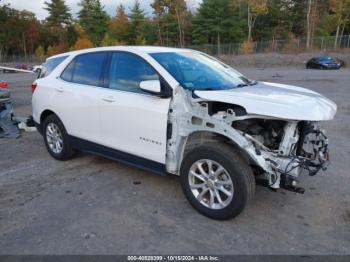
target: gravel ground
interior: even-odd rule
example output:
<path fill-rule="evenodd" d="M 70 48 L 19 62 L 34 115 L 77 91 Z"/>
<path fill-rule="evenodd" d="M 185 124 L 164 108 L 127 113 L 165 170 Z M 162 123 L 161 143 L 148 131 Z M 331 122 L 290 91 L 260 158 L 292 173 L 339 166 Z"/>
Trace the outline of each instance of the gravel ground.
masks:
<path fill-rule="evenodd" d="M 240 216 L 233 220 L 220 222 L 209 219 L 197 213 L 188 203 L 182 193 L 178 177 L 161 177 L 98 157 L 82 154 L 67 163 L 53 160 L 46 151 L 41 137 L 37 132 L 25 133 L 18 140 L 0 139 L 0 254 L 218 254 L 350 254 L 350 139 L 350 77 L 349 70 L 327 71 L 308 70 L 291 68 L 272 69 L 240 68 L 241 72 L 254 79 L 292 84 L 307 87 L 326 95 L 338 104 L 338 112 L 335 120 L 322 124 L 328 131 L 330 141 L 332 162 L 328 170 L 315 177 L 304 177 L 300 180 L 307 191 L 302 195 L 282 190 L 275 192 L 258 186 L 255 199 Z M 30 74 L 1 74 L 0 78 L 9 81 L 12 92 L 16 115 L 27 115 L 31 113 L 30 86 L 33 78 Z"/>

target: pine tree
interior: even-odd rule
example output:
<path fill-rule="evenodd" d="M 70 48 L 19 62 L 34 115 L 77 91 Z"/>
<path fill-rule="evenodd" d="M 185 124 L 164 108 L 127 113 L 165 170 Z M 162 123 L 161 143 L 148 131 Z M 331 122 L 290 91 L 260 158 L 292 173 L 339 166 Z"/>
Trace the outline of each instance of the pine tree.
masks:
<path fill-rule="evenodd" d="M 103 6 L 101 4 L 100 0 L 83 0 L 78 4 L 81 8 L 78 13 L 79 23 L 88 36 L 92 43 L 96 46 L 100 45 L 101 42 L 104 37 L 107 30 L 108 18 Z"/>
<path fill-rule="evenodd" d="M 193 39 L 195 44 L 206 44 L 208 43 L 217 45 L 217 53 L 220 53 L 221 44 L 225 42 L 231 42 L 240 34 L 235 32 L 235 25 L 240 23 L 236 23 L 235 18 L 229 4 L 229 0 L 203 0 L 197 14 L 193 20 Z"/>
<path fill-rule="evenodd" d="M 54 27 L 63 27 L 71 23 L 71 16 L 69 7 L 66 5 L 64 0 L 52 0 L 49 2 L 45 1 L 44 3 L 46 6 L 44 9 L 48 11 L 49 15 L 46 20 L 47 20 L 48 25 Z"/>
<path fill-rule="evenodd" d="M 145 12 L 142 8 L 141 10 L 140 4 L 138 0 L 135 0 L 134 4 L 130 11 L 129 17 L 130 23 L 130 30 L 129 39 L 131 44 L 137 44 L 138 41 L 144 37 L 143 27 L 145 19 Z"/>
<path fill-rule="evenodd" d="M 295 35 L 299 35 L 293 32 L 294 21 L 298 19 L 296 16 L 295 7 L 295 3 L 288 0 L 269 0 L 267 8 L 268 12 L 266 15 L 260 16 L 258 20 L 255 24 L 253 35 L 255 39 L 261 40 L 272 39 L 270 40 L 281 39 L 287 39 L 289 36 L 290 31 Z"/>
<path fill-rule="evenodd" d="M 75 25 L 73 23 L 66 28 L 65 42 L 67 43 L 68 47 L 70 47 L 74 45 L 78 38 L 78 34 L 75 29 Z"/>
<path fill-rule="evenodd" d="M 67 29 L 71 26 L 72 20 L 69 7 L 66 4 L 64 0 L 51 0 L 44 3 L 46 7 L 44 9 L 48 11 L 50 15 L 46 18 L 45 25 L 46 29 L 49 34 L 49 44 L 53 46 L 62 43 L 66 45 L 67 35 Z"/>

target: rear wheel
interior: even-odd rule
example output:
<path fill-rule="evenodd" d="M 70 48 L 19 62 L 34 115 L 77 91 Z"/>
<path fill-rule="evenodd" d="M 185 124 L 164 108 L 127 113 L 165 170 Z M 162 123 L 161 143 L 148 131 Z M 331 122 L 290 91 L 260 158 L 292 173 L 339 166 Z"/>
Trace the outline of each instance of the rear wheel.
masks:
<path fill-rule="evenodd" d="M 68 135 L 65 128 L 63 124 L 57 116 L 52 114 L 48 116 L 44 119 L 43 128 L 43 135 L 46 147 L 51 156 L 58 160 L 66 160 L 70 159 L 73 155 L 74 151 L 70 144 Z"/>
<path fill-rule="evenodd" d="M 205 216 L 215 219 L 223 220 L 232 218 L 240 214 L 249 200 L 253 198 L 255 190 L 255 181 L 253 173 L 249 165 L 234 148 L 222 143 L 208 143 L 197 147 L 188 152 L 184 158 L 180 171 L 181 175 L 181 184 L 186 197 L 194 208 Z"/>

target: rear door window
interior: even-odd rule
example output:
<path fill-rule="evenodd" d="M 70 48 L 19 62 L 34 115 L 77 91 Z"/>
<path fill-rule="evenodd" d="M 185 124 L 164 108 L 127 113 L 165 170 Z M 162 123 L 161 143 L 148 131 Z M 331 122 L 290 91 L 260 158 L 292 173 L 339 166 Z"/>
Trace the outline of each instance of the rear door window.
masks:
<path fill-rule="evenodd" d="M 65 80 L 65 81 L 94 86 L 102 86 L 103 69 L 107 58 L 107 52 L 99 52 L 97 53 L 90 53 L 79 55 L 73 59 L 71 63 L 64 70 L 61 75 L 61 79 Z"/>
<path fill-rule="evenodd" d="M 69 79 L 70 77 L 71 82 L 88 85 L 97 86 L 102 86 L 102 75 L 103 69 L 107 55 L 107 52 L 100 52 L 98 53 L 90 53 L 77 56 L 74 60 L 74 68 L 68 66 L 62 75 Z M 68 75 L 71 74 L 73 75 L 71 77 Z M 71 70 L 71 73 L 68 71 Z"/>

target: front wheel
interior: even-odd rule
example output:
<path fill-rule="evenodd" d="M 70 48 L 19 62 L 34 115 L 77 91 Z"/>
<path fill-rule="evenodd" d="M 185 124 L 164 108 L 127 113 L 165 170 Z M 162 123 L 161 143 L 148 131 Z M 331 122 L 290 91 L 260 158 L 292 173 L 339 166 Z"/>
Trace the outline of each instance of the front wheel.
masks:
<path fill-rule="evenodd" d="M 253 198 L 255 190 L 255 181 L 253 173 L 249 165 L 233 147 L 220 143 L 209 143 L 198 146 L 187 153 L 183 160 L 180 171 L 182 188 L 185 195 L 189 202 L 197 211 L 206 216 L 215 219 L 221 220 L 233 218 L 242 212 L 248 201 Z"/>

